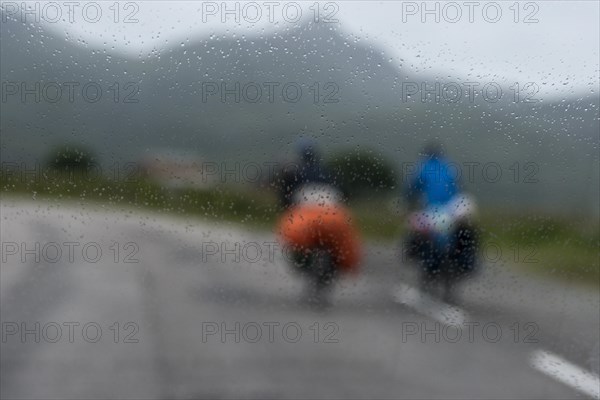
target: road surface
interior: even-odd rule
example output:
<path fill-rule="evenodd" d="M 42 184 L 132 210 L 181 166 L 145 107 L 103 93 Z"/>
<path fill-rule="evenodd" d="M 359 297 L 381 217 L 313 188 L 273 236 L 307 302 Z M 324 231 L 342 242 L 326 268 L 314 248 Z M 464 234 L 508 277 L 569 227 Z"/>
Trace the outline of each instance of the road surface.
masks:
<path fill-rule="evenodd" d="M 286 266 L 286 252 L 278 248 L 273 235 L 233 225 L 115 208 L 4 198 L 1 203 L 2 264 L 0 271 L 0 315 L 2 323 L 0 394 L 3 399 L 48 398 L 421 398 L 537 399 L 593 398 L 598 396 L 599 294 L 592 290 L 530 276 L 506 265 L 487 263 L 482 273 L 462 288 L 460 309 L 438 302 L 416 291 L 413 268 L 400 262 L 392 245 L 368 244 L 361 276 L 342 280 L 335 289 L 333 307 L 318 311 L 302 304 L 303 284 Z"/>

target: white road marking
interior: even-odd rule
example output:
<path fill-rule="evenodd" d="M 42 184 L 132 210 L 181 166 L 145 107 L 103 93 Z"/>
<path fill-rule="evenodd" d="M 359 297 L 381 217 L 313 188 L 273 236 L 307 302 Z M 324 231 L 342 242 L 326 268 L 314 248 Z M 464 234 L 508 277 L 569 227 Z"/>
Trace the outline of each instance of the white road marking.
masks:
<path fill-rule="evenodd" d="M 399 303 L 404 304 L 413 308 L 418 312 L 428 317 L 447 325 L 462 325 L 468 318 L 468 314 L 460 308 L 445 303 L 435 299 L 417 289 L 404 284 L 400 284 L 396 286 L 393 295 L 395 300 Z"/>
<path fill-rule="evenodd" d="M 531 355 L 530 362 L 532 367 L 564 384 L 569 386 L 596 399 L 600 399 L 600 377 L 592 372 L 587 371 L 555 354 L 542 350 L 537 350 Z"/>

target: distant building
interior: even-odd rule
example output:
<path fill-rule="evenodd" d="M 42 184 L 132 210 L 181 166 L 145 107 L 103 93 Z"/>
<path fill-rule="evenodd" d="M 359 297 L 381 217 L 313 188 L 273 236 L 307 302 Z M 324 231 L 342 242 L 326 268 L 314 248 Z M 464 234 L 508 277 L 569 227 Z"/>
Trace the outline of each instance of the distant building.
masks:
<path fill-rule="evenodd" d="M 139 161 L 140 171 L 142 175 L 164 187 L 173 189 L 192 188 L 208 188 L 214 186 L 216 182 L 214 175 L 204 173 L 204 162 L 198 155 L 186 152 L 179 152 L 171 150 L 159 151 L 143 156 Z"/>

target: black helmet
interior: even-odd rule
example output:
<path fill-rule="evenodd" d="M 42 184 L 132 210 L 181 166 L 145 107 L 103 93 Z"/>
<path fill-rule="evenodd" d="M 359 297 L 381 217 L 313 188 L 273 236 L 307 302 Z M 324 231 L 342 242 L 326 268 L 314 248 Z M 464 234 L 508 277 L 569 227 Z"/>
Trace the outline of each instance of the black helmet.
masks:
<path fill-rule="evenodd" d="M 423 151 L 423 155 L 424 155 L 428 157 L 439 157 L 443 155 L 443 146 L 440 142 L 436 141 L 430 141 L 424 146 Z"/>

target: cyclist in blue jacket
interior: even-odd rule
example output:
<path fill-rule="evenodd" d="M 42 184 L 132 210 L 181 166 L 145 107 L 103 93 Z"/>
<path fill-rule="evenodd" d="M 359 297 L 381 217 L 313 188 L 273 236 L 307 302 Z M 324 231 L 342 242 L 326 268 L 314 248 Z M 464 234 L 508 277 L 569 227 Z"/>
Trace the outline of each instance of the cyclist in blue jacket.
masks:
<path fill-rule="evenodd" d="M 425 146 L 423 156 L 413 179 L 408 182 L 406 189 L 406 194 L 409 200 L 420 202 L 423 208 L 443 205 L 449 202 L 459 191 L 458 183 L 450 168 L 449 161 L 444 157 L 441 145 L 435 141 Z"/>

